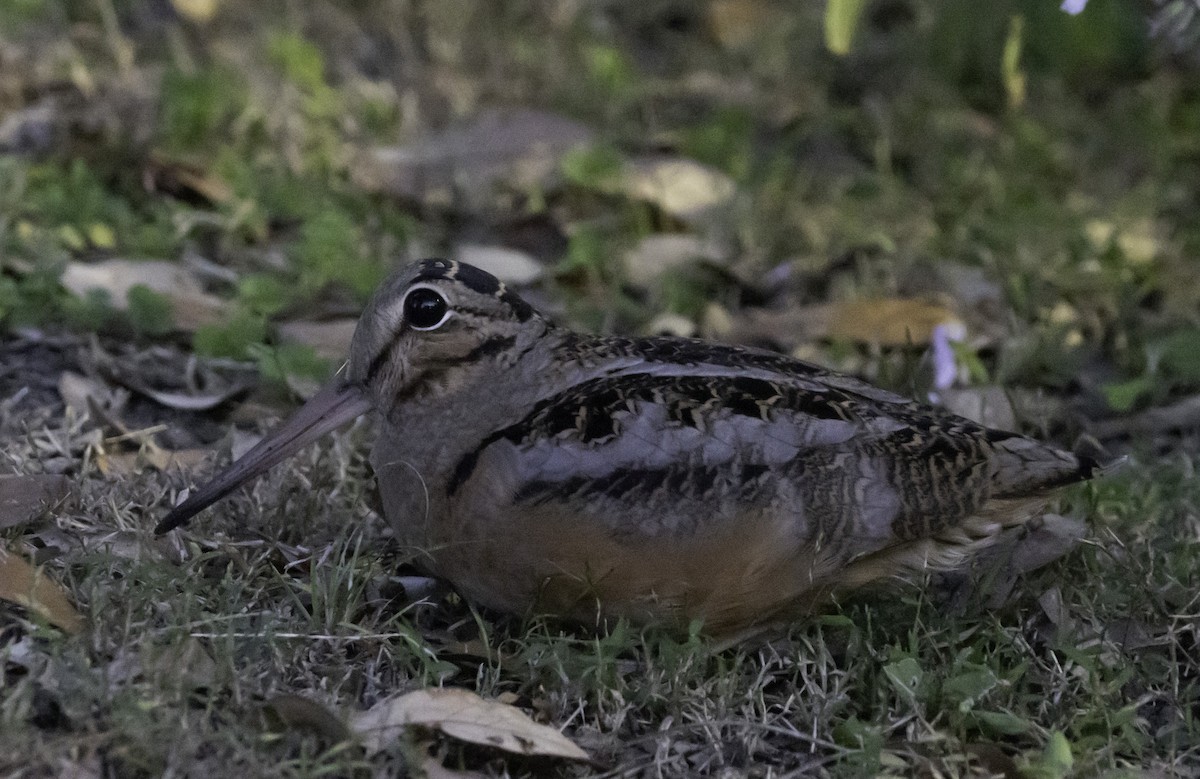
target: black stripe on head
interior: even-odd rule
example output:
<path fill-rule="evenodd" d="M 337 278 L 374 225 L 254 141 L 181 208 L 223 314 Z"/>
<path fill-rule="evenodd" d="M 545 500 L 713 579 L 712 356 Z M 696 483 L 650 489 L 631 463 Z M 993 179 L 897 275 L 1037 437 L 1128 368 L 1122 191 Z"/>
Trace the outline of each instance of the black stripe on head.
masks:
<path fill-rule="evenodd" d="M 463 284 L 477 293 L 484 295 L 499 297 L 503 290 L 503 285 L 496 277 L 472 265 L 454 262 L 452 269 L 447 277 Z"/>
<path fill-rule="evenodd" d="M 519 322 L 528 321 L 534 314 L 533 308 L 515 293 L 507 289 L 505 284 L 489 273 L 469 264 L 438 259 L 422 261 L 422 265 L 413 282 L 437 279 L 445 279 L 457 281 L 479 294 L 495 297 L 510 308 Z"/>

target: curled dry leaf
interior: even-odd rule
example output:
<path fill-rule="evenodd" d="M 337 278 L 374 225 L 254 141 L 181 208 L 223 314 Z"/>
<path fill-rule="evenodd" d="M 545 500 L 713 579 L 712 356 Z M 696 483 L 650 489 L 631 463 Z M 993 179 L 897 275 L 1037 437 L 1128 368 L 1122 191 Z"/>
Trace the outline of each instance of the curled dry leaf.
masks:
<path fill-rule="evenodd" d="M 0 529 L 15 527 L 26 524 L 35 518 L 42 509 L 49 505 L 53 505 L 67 496 L 70 488 L 70 481 L 65 476 L 46 474 L 31 474 L 27 475 L 0 475 Z"/>
<path fill-rule="evenodd" d="M 76 633 L 83 627 L 83 620 L 70 602 L 64 590 L 55 582 L 44 574 L 42 569 L 34 567 L 21 557 L 0 548 L 0 599 L 28 608 L 54 625 L 69 633 Z"/>
<path fill-rule="evenodd" d="M 396 741 L 402 731 L 411 727 L 428 728 L 466 742 L 495 748 L 519 755 L 534 755 L 586 761 L 590 759 L 586 752 L 553 728 L 536 723 L 522 711 L 510 705 L 484 699 L 470 691 L 453 688 L 419 690 L 386 699 L 354 717 L 350 725 L 352 731 L 360 736 L 372 752 L 379 752 Z"/>
<path fill-rule="evenodd" d="M 215 408 L 229 400 L 251 389 L 253 385 L 249 382 L 232 384 L 217 392 L 198 394 L 190 394 L 182 392 L 160 391 L 134 383 L 126 383 L 130 388 L 150 398 L 161 405 L 172 409 L 190 411 L 207 411 Z"/>

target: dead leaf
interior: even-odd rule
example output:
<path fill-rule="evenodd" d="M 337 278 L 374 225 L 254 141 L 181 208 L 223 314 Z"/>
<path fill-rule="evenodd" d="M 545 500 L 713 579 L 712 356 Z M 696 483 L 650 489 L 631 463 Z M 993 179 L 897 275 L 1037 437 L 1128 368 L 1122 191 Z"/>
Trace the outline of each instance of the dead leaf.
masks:
<path fill-rule="evenodd" d="M 644 332 L 648 335 L 665 335 L 688 338 L 696 336 L 697 326 L 695 322 L 684 315 L 668 312 L 659 315 L 644 327 Z"/>
<path fill-rule="evenodd" d="M 64 371 L 59 378 L 57 389 L 66 406 L 77 414 L 88 412 L 95 406 L 112 408 L 124 405 L 124 398 L 119 397 L 111 388 L 99 381 L 71 371 Z"/>
<path fill-rule="evenodd" d="M 188 636 L 178 642 L 169 644 L 145 643 L 139 654 L 142 674 L 171 678 L 182 687 L 185 686 L 193 689 L 211 687 L 216 684 L 220 676 L 220 670 L 211 653 L 199 639 Z"/>
<path fill-rule="evenodd" d="M 15 527 L 31 522 L 46 506 L 55 504 L 67 496 L 71 484 L 70 480 L 60 475 L 38 474 L 0 476 L 0 529 Z"/>
<path fill-rule="evenodd" d="M 938 304 L 923 300 L 902 298 L 847 302 L 829 304 L 821 314 L 828 317 L 826 337 L 892 346 L 929 343 L 937 325 L 948 325 L 964 331 L 965 326 L 954 312 Z M 817 316 L 816 307 L 812 307 L 810 313 Z"/>
<path fill-rule="evenodd" d="M 347 741 L 351 736 L 351 730 L 339 715 L 319 702 L 298 695 L 282 694 L 273 697 L 265 705 L 267 713 L 273 716 L 283 728 L 308 731 L 334 742 Z"/>
<path fill-rule="evenodd" d="M 506 284 L 524 286 L 534 283 L 542 277 L 544 270 L 540 263 L 527 253 L 506 247 L 472 244 L 459 244 L 455 250 L 455 258 L 460 262 L 468 263 L 490 273 Z"/>
<path fill-rule="evenodd" d="M 693 235 L 683 234 L 659 234 L 651 234 L 642 239 L 623 256 L 626 277 L 630 283 L 644 287 L 654 284 L 667 272 L 698 261 L 721 263 L 726 259 L 726 254 L 712 242 Z"/>
<path fill-rule="evenodd" d="M 180 16 L 194 23 L 203 24 L 213 20 L 219 8 L 219 0 L 171 0 L 171 4 Z"/>
<path fill-rule="evenodd" d="M 191 469 L 213 455 L 210 449 L 188 449 L 172 451 L 152 445 L 135 452 L 98 452 L 94 458 L 97 467 L 105 477 L 122 477 L 139 473 L 147 466 L 161 472 L 166 472 L 173 468 L 186 471 Z"/>
<path fill-rule="evenodd" d="M 154 400 L 161 405 L 174 409 L 192 411 L 206 411 L 217 407 L 229 400 L 251 389 L 254 385 L 249 382 L 228 385 L 223 391 L 198 394 L 162 391 L 152 389 L 139 384 L 127 383 L 130 388 Z"/>
<path fill-rule="evenodd" d="M 935 302 L 921 299 L 897 298 L 831 303 L 803 306 L 784 311 L 750 310 L 738 318 L 728 336 L 731 340 L 748 341 L 767 339 L 789 348 L 801 342 L 826 339 L 843 340 L 892 347 L 929 344 L 936 326 L 945 325 L 954 333 L 953 340 L 964 340 L 956 336 L 965 332 L 965 325 L 955 312 Z"/>
<path fill-rule="evenodd" d="M 736 183 L 723 172 L 686 158 L 644 158 L 627 162 L 617 180 L 617 188 L 628 197 L 652 203 L 668 214 L 685 221 L 705 219 L 713 210 L 729 203 L 737 192 Z"/>
<path fill-rule="evenodd" d="M 774 6 L 764 0 L 712 0 L 708 5 L 707 21 L 711 33 L 721 46 L 727 49 L 742 49 L 762 41 L 763 37 L 775 29 L 780 20 Z"/>
<path fill-rule="evenodd" d="M 41 568 L 35 568 L 22 558 L 0 548 L 0 599 L 25 607 L 68 633 L 76 633 L 83 627 L 83 620 L 70 602 L 64 590 L 55 582 L 46 576 Z"/>
<path fill-rule="evenodd" d="M 950 388 L 939 390 L 938 395 L 943 406 L 951 412 L 986 426 L 1002 430 L 1014 430 L 1016 426 L 1016 416 L 1012 405 L 1004 388 L 997 386 L 983 386 L 967 388 Z"/>
<path fill-rule="evenodd" d="M 129 307 L 128 294 L 133 287 L 141 285 L 171 300 L 173 323 L 180 329 L 191 331 L 203 325 L 224 323 L 228 318 L 228 306 L 223 300 L 204 292 L 203 288 L 190 271 L 177 263 L 162 261 L 136 261 L 124 259 L 112 259 L 97 263 L 70 262 L 65 268 L 60 280 L 67 290 L 78 297 L 83 297 L 93 290 L 101 290 L 107 293 L 112 307 L 125 312 Z"/>
<path fill-rule="evenodd" d="M 1014 573 L 1021 574 L 1036 570 L 1056 560 L 1069 552 L 1077 546 L 1087 533 L 1087 523 L 1079 519 L 1055 514 L 1046 514 L 1030 521 L 1026 526 L 1026 532 L 1022 534 L 1015 547 L 1009 563 Z"/>
<path fill-rule="evenodd" d="M 142 172 L 143 184 L 148 191 L 163 192 L 177 197 L 192 199 L 199 198 L 211 204 L 221 204 L 230 202 L 234 196 L 234 192 L 230 184 L 217 175 L 196 164 L 170 158 L 155 151 L 147 161 Z"/>
<path fill-rule="evenodd" d="M 471 743 L 495 748 L 519 755 L 536 755 L 586 761 L 590 759 L 586 752 L 553 728 L 536 723 L 520 710 L 512 706 L 484 699 L 470 691 L 454 688 L 420 690 L 388 698 L 354 717 L 349 725 L 352 731 L 362 737 L 371 752 L 381 751 L 397 740 L 404 728 L 419 727 L 436 730 L 448 736 Z"/>
<path fill-rule="evenodd" d="M 294 321 L 281 323 L 276 328 L 276 334 L 283 343 L 295 343 L 310 346 L 320 358 L 332 360 L 344 360 L 349 353 L 351 340 L 358 321 L 357 318 L 342 318 L 324 321 Z"/>
<path fill-rule="evenodd" d="M 558 175 L 560 160 L 566 152 L 591 143 L 595 135 L 587 126 L 562 116 L 542 111 L 519 109 L 506 111 L 484 110 L 472 119 L 426 139 L 402 146 L 371 149 L 355 164 L 352 175 L 358 185 L 367 190 L 438 205 L 450 205 L 458 198 L 466 199 L 468 206 L 478 207 L 486 204 L 496 184 L 502 182 L 516 189 L 548 189 Z"/>

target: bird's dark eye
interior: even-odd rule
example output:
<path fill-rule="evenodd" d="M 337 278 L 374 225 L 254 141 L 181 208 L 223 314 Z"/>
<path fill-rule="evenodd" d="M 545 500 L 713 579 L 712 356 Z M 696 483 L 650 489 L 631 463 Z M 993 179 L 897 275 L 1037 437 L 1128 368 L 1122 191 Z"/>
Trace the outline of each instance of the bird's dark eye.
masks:
<path fill-rule="evenodd" d="M 449 317 L 449 308 L 443 297 L 434 290 L 423 287 L 419 287 L 410 291 L 404 301 L 404 318 L 411 327 L 418 330 L 433 330 L 445 322 Z"/>

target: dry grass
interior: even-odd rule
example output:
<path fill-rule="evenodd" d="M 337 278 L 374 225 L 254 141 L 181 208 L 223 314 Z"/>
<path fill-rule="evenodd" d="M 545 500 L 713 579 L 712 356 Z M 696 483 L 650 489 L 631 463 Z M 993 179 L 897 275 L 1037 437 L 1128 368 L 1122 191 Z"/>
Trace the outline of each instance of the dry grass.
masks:
<path fill-rule="evenodd" d="M 394 771 L 429 749 L 451 766 L 524 776 L 594 769 L 509 760 L 441 740 L 417 739 L 373 758 L 352 743 L 335 742 L 312 716 L 290 714 L 286 696 L 300 696 L 340 715 L 364 708 L 391 692 L 432 685 L 461 685 L 491 697 L 502 695 L 567 733 L 592 754 L 606 775 L 981 775 L 1008 770 L 1031 776 L 1062 775 L 1055 756 L 1065 745 L 1079 773 L 1145 768 L 1187 774 L 1198 764 L 1195 541 L 1197 489 L 1186 457 L 1140 467 L 1071 494 L 1068 508 L 1091 517 L 1091 539 L 1067 558 L 1021 581 L 1002 607 L 990 610 L 971 597 L 952 610 L 932 585 L 867 594 L 763 642 L 721 650 L 703 640 L 620 628 L 593 636 L 542 621 L 525 622 L 472 611 L 452 595 L 427 605 L 406 604 L 398 578 L 405 571 L 381 521 L 365 507 L 371 483 L 362 457 L 367 430 L 360 425 L 203 516 L 187 531 L 156 539 L 149 531 L 181 480 L 150 471 L 117 480 L 84 470 L 69 504 L 9 540 L 46 563 L 81 605 L 89 627 L 70 638 L 6 606 L 2 645 L 7 670 L 0 708 L 0 747 L 6 775 L 196 776 L 214 772 L 262 776 L 373 775 Z M 36 418 L 33 430 L 9 419 L 7 461 L 20 470 L 35 471 L 48 444 L 79 460 L 89 439 L 86 424 Z"/>

